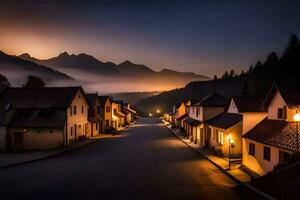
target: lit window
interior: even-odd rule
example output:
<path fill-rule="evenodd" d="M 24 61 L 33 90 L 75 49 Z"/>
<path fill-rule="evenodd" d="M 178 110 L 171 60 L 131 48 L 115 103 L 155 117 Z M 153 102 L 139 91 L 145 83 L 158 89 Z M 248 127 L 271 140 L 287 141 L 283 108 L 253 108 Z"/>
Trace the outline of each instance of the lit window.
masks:
<path fill-rule="evenodd" d="M 222 131 L 218 131 L 218 143 L 222 145 L 224 144 L 223 141 L 223 137 L 224 133 Z"/>

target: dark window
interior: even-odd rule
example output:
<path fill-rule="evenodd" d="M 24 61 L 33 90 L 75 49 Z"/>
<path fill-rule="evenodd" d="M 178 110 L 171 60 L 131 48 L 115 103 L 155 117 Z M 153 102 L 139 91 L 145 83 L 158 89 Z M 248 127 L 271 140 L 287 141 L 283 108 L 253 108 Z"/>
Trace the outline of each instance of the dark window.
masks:
<path fill-rule="evenodd" d="M 278 113 L 277 111 L 278 119 L 283 119 L 283 108 L 278 108 Z"/>
<path fill-rule="evenodd" d="M 51 133 L 53 133 L 53 130 L 48 131 Z"/>
<path fill-rule="evenodd" d="M 106 127 L 109 127 L 109 120 L 106 120 Z"/>
<path fill-rule="evenodd" d="M 70 116 L 72 116 L 72 107 L 70 107 Z"/>
<path fill-rule="evenodd" d="M 196 107 L 196 117 L 198 117 L 199 113 L 198 107 Z"/>
<path fill-rule="evenodd" d="M 96 123 L 96 130 L 98 130 L 98 123 Z"/>
<path fill-rule="evenodd" d="M 271 152 L 270 147 L 268 147 L 264 146 L 263 153 L 263 158 L 266 160 L 270 161 L 271 155 L 270 156 Z"/>
<path fill-rule="evenodd" d="M 100 114 L 100 106 L 97 106 L 97 114 Z"/>
<path fill-rule="evenodd" d="M 74 106 L 74 115 L 76 115 L 76 106 Z"/>
<path fill-rule="evenodd" d="M 108 105 L 106 108 L 106 112 L 110 112 L 110 107 Z"/>
<path fill-rule="evenodd" d="M 82 115 L 84 112 L 84 108 L 85 107 L 81 106 Z"/>
<path fill-rule="evenodd" d="M 255 144 L 251 143 L 249 143 L 249 155 L 255 156 Z"/>
<path fill-rule="evenodd" d="M 73 127 L 71 127 L 71 137 L 73 134 Z"/>

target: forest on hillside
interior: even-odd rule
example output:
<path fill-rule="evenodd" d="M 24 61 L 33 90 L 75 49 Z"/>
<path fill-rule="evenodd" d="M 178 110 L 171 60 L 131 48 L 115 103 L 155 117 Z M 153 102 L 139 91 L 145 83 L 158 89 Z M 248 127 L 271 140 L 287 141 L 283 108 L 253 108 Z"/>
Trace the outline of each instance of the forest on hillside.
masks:
<path fill-rule="evenodd" d="M 265 61 L 258 61 L 254 66 L 250 66 L 248 70 L 238 75 L 236 75 L 232 69 L 230 72 L 227 71 L 219 78 L 215 76 L 213 80 L 209 81 L 194 81 L 188 84 L 183 88 L 176 89 L 162 93 L 156 96 L 146 98 L 139 101 L 136 106 L 138 107 L 141 112 L 152 112 L 158 108 L 165 112 L 171 112 L 173 105 L 178 105 L 182 100 L 191 99 L 200 99 L 204 96 L 216 92 L 228 98 L 235 95 L 245 95 L 264 96 L 268 91 L 274 82 L 281 81 L 287 82 L 290 84 L 299 84 L 300 70 L 300 43 L 296 35 L 292 35 L 286 48 L 280 57 L 276 52 L 271 52 L 267 57 Z"/>

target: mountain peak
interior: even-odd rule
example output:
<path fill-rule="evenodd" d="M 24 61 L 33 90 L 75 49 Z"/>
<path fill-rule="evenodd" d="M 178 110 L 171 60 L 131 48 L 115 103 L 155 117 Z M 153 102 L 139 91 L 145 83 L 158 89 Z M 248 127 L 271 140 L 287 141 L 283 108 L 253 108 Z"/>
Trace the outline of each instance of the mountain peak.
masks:
<path fill-rule="evenodd" d="M 119 65 L 128 64 L 135 64 L 133 63 L 128 60 L 127 60 L 123 62 Z"/>
<path fill-rule="evenodd" d="M 64 52 L 58 55 L 58 57 L 64 57 L 69 56 L 71 55 L 66 52 L 68 51 L 64 51 Z"/>
<path fill-rule="evenodd" d="M 24 53 L 18 56 L 19 57 L 26 60 L 30 60 L 32 58 L 30 54 L 26 53 Z"/>

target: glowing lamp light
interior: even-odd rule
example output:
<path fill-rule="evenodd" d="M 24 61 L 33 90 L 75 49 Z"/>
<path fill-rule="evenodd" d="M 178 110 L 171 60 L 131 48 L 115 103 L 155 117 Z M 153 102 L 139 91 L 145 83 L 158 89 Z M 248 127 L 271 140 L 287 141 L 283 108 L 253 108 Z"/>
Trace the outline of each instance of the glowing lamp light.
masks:
<path fill-rule="evenodd" d="M 228 135 L 228 140 L 230 144 L 234 144 L 234 140 L 231 134 Z"/>
<path fill-rule="evenodd" d="M 158 115 L 160 112 L 159 108 L 157 111 Z"/>
<path fill-rule="evenodd" d="M 296 113 L 293 117 L 294 121 L 296 122 L 300 122 L 300 114 L 298 113 Z"/>
<path fill-rule="evenodd" d="M 152 117 L 152 113 L 149 113 L 149 117 Z"/>

